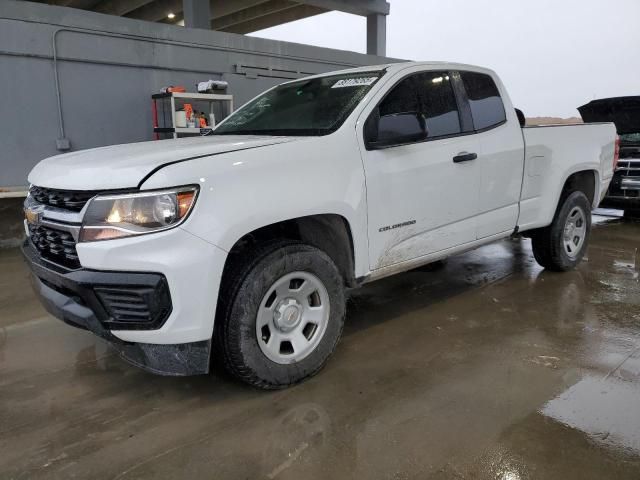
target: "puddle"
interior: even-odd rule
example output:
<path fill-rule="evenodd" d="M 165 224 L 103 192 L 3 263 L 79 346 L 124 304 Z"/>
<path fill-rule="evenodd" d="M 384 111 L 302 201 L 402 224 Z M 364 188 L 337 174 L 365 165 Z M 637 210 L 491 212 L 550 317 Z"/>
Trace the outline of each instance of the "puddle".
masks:
<path fill-rule="evenodd" d="M 633 383 L 619 379 L 612 375 L 602 378 L 587 376 L 547 403 L 542 409 L 541 413 L 566 425 L 584 432 L 595 442 L 636 454 L 640 453 L 640 429 L 638 429 L 637 420 L 640 416 L 640 388 L 637 383 Z"/>

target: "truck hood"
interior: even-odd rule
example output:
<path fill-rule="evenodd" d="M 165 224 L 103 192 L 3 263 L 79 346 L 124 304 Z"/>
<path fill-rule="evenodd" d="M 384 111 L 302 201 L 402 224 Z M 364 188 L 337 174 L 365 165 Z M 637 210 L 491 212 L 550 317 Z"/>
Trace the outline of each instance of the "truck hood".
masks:
<path fill-rule="evenodd" d="M 69 190 L 105 190 L 137 187 L 144 178 L 154 171 L 168 164 L 198 158 L 299 140 L 305 137 L 210 135 L 212 136 L 146 142 L 109 146 L 68 153 L 47 158 L 36 165 L 27 178 L 31 184 L 49 188 Z"/>
<path fill-rule="evenodd" d="M 616 126 L 618 134 L 640 133 L 640 96 L 631 96 L 629 97 L 619 97 L 594 100 L 578 108 L 583 120 L 588 123 L 597 122 L 613 122 Z"/>

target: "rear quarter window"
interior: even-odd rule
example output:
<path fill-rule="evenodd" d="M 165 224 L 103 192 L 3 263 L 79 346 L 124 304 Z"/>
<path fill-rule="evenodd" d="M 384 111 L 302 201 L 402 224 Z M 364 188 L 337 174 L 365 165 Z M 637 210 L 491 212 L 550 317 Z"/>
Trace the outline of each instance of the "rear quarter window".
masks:
<path fill-rule="evenodd" d="M 469 102 L 475 130 L 481 130 L 493 127 L 501 124 L 506 121 L 506 116 L 503 102 L 497 87 L 491 76 L 484 74 L 473 72 L 459 72 L 466 91 Z"/>

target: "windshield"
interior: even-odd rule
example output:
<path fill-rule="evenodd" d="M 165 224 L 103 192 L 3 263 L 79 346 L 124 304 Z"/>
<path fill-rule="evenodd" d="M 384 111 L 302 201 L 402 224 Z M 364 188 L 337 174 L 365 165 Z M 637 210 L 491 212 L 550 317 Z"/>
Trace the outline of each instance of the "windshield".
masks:
<path fill-rule="evenodd" d="M 621 143 L 639 143 L 640 145 L 640 133 L 632 133 L 628 134 L 622 134 L 620 135 L 620 139 Z"/>
<path fill-rule="evenodd" d="M 235 112 L 212 132 L 217 135 L 246 134 L 317 136 L 331 133 L 339 128 L 360 101 L 382 75 L 382 71 L 340 74 L 298 81 L 281 85 L 264 93 Z"/>

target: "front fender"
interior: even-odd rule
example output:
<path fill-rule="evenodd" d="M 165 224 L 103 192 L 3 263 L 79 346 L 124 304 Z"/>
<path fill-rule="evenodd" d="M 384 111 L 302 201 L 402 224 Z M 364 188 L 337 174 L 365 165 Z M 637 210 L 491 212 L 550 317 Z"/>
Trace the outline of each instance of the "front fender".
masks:
<path fill-rule="evenodd" d="M 200 185 L 200 193 L 193 211 L 181 228 L 227 251 L 244 235 L 265 226 L 295 218 L 324 214 L 334 214 L 345 218 L 350 226 L 353 238 L 355 273 L 358 277 L 368 272 L 368 250 L 366 216 L 366 190 L 363 171 L 355 140 L 346 129 L 324 137 L 309 137 L 297 141 L 191 160 L 168 166 L 158 171 L 144 183 L 143 189 L 158 188 L 173 185 L 196 183 Z"/>

